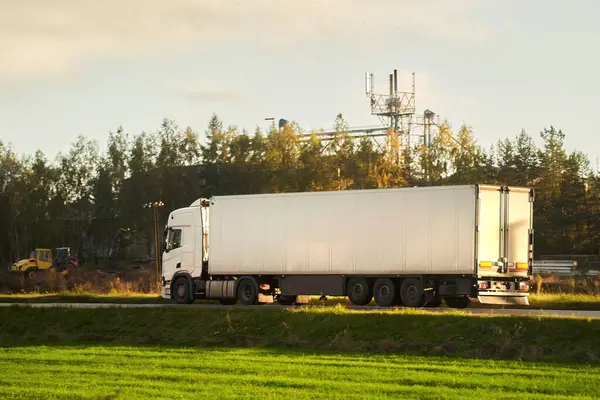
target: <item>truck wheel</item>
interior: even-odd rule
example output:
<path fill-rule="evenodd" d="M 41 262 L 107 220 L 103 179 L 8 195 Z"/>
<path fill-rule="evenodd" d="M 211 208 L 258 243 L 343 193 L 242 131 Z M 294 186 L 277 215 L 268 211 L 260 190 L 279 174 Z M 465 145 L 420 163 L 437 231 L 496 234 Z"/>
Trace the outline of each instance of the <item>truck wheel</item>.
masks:
<path fill-rule="evenodd" d="M 444 298 L 445 301 L 448 306 L 452 308 L 467 308 L 470 302 L 468 296 L 462 296 L 460 297 L 448 297 Z"/>
<path fill-rule="evenodd" d="M 362 278 L 354 278 L 349 280 L 347 288 L 347 295 L 349 299 L 353 304 L 361 306 L 367 305 L 371 300 L 373 296 L 371 288 L 368 283 L 366 279 Z"/>
<path fill-rule="evenodd" d="M 396 299 L 395 284 L 389 279 L 378 279 L 375 283 L 373 289 L 374 295 L 374 299 L 377 306 L 384 307 L 390 307 L 395 303 Z"/>
<path fill-rule="evenodd" d="M 437 290 L 436 290 L 432 301 L 427 301 L 426 306 L 427 307 L 438 307 L 442 304 L 443 300 L 442 296 L 441 296 Z"/>
<path fill-rule="evenodd" d="M 173 284 L 172 296 L 178 304 L 190 304 L 195 300 L 191 292 L 191 285 L 189 280 L 185 276 L 181 276 L 176 278 Z"/>
<path fill-rule="evenodd" d="M 252 305 L 257 304 L 258 300 L 258 296 L 257 285 L 253 280 L 249 279 L 243 279 L 238 285 L 237 293 L 240 303 L 247 305 Z"/>
<path fill-rule="evenodd" d="M 31 280 L 35 279 L 36 275 L 36 270 L 32 269 L 31 269 L 27 271 L 26 270 L 25 274 L 24 274 L 26 278 Z"/>
<path fill-rule="evenodd" d="M 401 285 L 400 294 L 402 302 L 405 306 L 412 307 L 422 307 L 425 303 L 424 293 L 422 284 L 420 280 L 414 278 L 404 279 Z"/>
<path fill-rule="evenodd" d="M 430 301 L 429 300 L 426 304 L 427 307 L 438 307 L 441 305 L 443 300 L 440 298 L 442 297 L 438 298 L 434 297 L 434 300 Z"/>

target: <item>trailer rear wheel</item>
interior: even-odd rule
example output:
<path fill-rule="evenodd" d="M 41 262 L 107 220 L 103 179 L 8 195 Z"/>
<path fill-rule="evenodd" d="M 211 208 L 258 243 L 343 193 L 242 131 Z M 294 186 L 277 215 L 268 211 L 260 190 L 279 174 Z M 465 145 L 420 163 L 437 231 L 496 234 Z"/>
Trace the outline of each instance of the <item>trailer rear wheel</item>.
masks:
<path fill-rule="evenodd" d="M 353 304 L 361 306 L 367 305 L 373 297 L 372 290 L 368 283 L 366 279 L 362 278 L 354 278 L 349 280 L 347 287 L 347 295 L 349 299 Z"/>
<path fill-rule="evenodd" d="M 377 306 L 384 307 L 389 307 L 393 305 L 396 301 L 396 291 L 394 283 L 390 279 L 384 278 L 386 279 L 378 279 L 375 283 L 373 289 L 374 295 L 374 299 Z"/>
<path fill-rule="evenodd" d="M 240 303 L 247 305 L 252 305 L 257 304 L 258 300 L 258 289 L 256 283 L 250 279 L 246 278 L 241 280 L 241 281 L 238 285 L 237 293 Z"/>
<path fill-rule="evenodd" d="M 426 306 L 427 307 L 438 307 L 442 304 L 443 300 L 442 296 L 440 295 L 438 290 L 436 288 L 433 298 L 433 300 L 429 301 L 427 301 Z"/>
<path fill-rule="evenodd" d="M 403 304 L 408 307 L 421 307 L 426 303 L 422 283 L 419 279 L 410 278 L 403 280 L 400 289 L 400 294 Z"/>
<path fill-rule="evenodd" d="M 448 297 L 444 298 L 445 301 L 448 306 L 452 308 L 467 308 L 470 302 L 468 296 L 462 296 L 460 297 Z"/>
<path fill-rule="evenodd" d="M 443 299 L 441 298 L 433 298 L 435 299 L 431 301 L 427 301 L 426 306 L 429 307 L 436 308 L 434 307 L 439 307 L 442 303 Z"/>

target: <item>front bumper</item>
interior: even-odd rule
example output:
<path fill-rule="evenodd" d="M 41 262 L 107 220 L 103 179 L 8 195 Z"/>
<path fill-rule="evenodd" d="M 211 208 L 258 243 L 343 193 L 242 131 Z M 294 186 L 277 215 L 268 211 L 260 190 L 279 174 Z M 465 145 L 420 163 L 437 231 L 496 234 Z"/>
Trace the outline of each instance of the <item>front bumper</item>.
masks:
<path fill-rule="evenodd" d="M 163 279 L 163 283 L 161 287 L 161 297 L 164 299 L 171 299 L 171 288 L 170 281 L 164 281 L 164 277 Z"/>

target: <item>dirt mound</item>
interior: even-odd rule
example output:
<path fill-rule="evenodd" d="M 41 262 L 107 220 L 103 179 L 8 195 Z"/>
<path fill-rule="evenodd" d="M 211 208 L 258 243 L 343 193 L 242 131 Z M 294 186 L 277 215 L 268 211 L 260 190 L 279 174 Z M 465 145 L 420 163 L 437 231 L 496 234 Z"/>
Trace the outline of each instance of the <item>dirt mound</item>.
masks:
<path fill-rule="evenodd" d="M 4 271 L 0 271 L 0 293 L 53 293 L 65 291 L 69 291 L 106 294 L 111 293 L 153 293 L 159 291 L 160 286 L 156 278 L 156 274 L 153 268 L 142 268 L 114 270 L 99 268 L 82 268 L 71 270 L 64 277 L 54 271 L 39 271 L 34 278 L 30 279 L 19 273 Z"/>

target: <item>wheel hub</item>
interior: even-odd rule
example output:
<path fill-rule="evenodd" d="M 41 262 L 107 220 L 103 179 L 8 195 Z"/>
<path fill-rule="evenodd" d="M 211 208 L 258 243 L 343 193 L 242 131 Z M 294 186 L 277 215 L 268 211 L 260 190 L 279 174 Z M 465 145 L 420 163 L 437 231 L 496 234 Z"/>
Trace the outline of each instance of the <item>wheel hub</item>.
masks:
<path fill-rule="evenodd" d="M 185 288 L 183 284 L 179 285 L 178 284 L 177 291 L 177 295 L 182 298 L 183 297 L 185 296 Z"/>
<path fill-rule="evenodd" d="M 412 300 L 415 300 L 417 296 L 417 289 L 414 285 L 410 285 L 407 289 L 407 297 Z"/>
<path fill-rule="evenodd" d="M 355 297 L 359 297 L 361 296 L 363 292 L 363 288 L 361 284 L 357 283 L 353 286 L 353 291 L 352 289 L 353 294 Z"/>
<path fill-rule="evenodd" d="M 388 286 L 386 284 L 379 289 L 379 292 L 380 298 L 385 299 L 387 299 L 390 295 L 390 290 Z"/>

